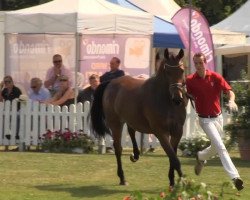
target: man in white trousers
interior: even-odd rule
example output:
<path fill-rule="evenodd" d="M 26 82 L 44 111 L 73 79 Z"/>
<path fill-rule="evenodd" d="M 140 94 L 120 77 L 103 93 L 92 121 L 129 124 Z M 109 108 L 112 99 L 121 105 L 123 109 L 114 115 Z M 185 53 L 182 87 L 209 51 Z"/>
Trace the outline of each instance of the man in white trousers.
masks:
<path fill-rule="evenodd" d="M 223 118 L 221 114 L 220 97 L 222 91 L 227 94 L 229 99 L 228 104 L 229 110 L 234 112 L 238 110 L 238 108 L 235 102 L 235 95 L 231 89 L 232 89 L 229 85 L 221 75 L 215 72 L 206 69 L 207 62 L 204 53 L 196 53 L 193 58 L 193 61 L 196 69 L 195 73 L 188 76 L 186 82 L 187 88 L 187 92 L 193 96 L 195 104 L 195 108 L 197 113 L 199 117 L 199 123 L 201 127 L 207 135 L 211 142 L 211 145 L 207 148 L 197 153 L 197 162 L 195 166 L 195 174 L 199 176 L 201 172 L 204 165 L 208 159 L 217 154 L 218 154 L 225 170 L 233 181 L 234 184 L 238 191 L 244 188 L 242 180 L 230 157 L 226 148 L 222 140 L 223 132 Z"/>

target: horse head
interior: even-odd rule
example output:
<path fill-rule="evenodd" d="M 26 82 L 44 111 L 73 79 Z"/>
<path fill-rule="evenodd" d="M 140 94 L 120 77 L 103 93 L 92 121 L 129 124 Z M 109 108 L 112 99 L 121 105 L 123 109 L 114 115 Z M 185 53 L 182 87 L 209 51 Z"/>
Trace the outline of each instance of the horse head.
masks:
<path fill-rule="evenodd" d="M 185 77 L 183 61 L 182 60 L 184 56 L 184 51 L 181 49 L 177 55 L 172 54 L 174 53 L 169 53 L 168 49 L 167 48 L 164 52 L 164 60 L 161 62 L 160 71 L 162 71 L 158 73 L 163 73 L 165 78 L 167 78 L 169 86 L 169 90 L 171 97 L 173 101 L 176 105 L 180 105 L 183 101 L 184 95 L 184 87 Z"/>

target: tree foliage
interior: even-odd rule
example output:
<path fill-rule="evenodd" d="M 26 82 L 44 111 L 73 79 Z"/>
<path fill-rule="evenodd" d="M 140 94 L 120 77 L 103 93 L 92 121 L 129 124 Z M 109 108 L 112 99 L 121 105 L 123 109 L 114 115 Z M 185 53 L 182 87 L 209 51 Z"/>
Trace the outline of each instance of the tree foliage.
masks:
<path fill-rule="evenodd" d="M 247 0 L 192 0 L 192 5 L 195 9 L 196 8 L 202 12 L 207 19 L 209 23 L 210 26 L 215 24 L 221 21 L 227 17 L 241 7 Z M 181 7 L 190 5 L 189 4 L 190 0 L 175 0 L 175 2 L 181 6 Z"/>
<path fill-rule="evenodd" d="M 204 14 L 208 21 L 210 25 L 213 25 L 221 21 L 237 10 L 237 9 L 243 4 L 248 0 L 192 0 L 192 6 L 196 8 L 202 12 Z M 0 10 L 15 10 L 33 6 L 37 5 L 51 1 L 52 0 L 0 0 Z M 190 0 L 175 0 L 175 2 L 181 6 L 181 7 L 190 5 L 189 4 Z"/>
<path fill-rule="evenodd" d="M 0 10 L 15 10 L 29 7 L 37 5 L 51 1 L 52 0 L 0 0 L 1 4 L 0 2 Z"/>

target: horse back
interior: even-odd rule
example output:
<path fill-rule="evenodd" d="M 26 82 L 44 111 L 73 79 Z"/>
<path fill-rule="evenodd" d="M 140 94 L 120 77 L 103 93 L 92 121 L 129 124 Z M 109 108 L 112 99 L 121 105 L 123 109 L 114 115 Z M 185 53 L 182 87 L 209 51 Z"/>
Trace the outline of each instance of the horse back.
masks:
<path fill-rule="evenodd" d="M 132 127 L 137 130 L 147 127 L 147 121 L 143 114 L 142 102 L 144 97 L 142 90 L 142 88 L 145 82 L 145 79 L 141 79 L 135 78 L 128 76 L 125 76 L 118 78 L 111 81 L 105 90 L 103 98 L 103 107 L 105 116 L 105 120 L 106 120 L 108 124 L 114 123 L 115 120 L 118 123 L 126 123 Z"/>

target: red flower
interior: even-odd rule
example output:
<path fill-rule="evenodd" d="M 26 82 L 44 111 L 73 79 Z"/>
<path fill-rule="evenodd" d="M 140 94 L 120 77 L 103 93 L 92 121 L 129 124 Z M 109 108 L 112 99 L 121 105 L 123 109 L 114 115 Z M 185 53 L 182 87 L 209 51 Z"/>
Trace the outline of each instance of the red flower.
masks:
<path fill-rule="evenodd" d="M 126 196 L 122 199 L 125 200 L 132 200 L 131 196 Z"/>
<path fill-rule="evenodd" d="M 160 195 L 161 198 L 163 198 L 167 195 L 163 192 L 161 192 Z"/>

